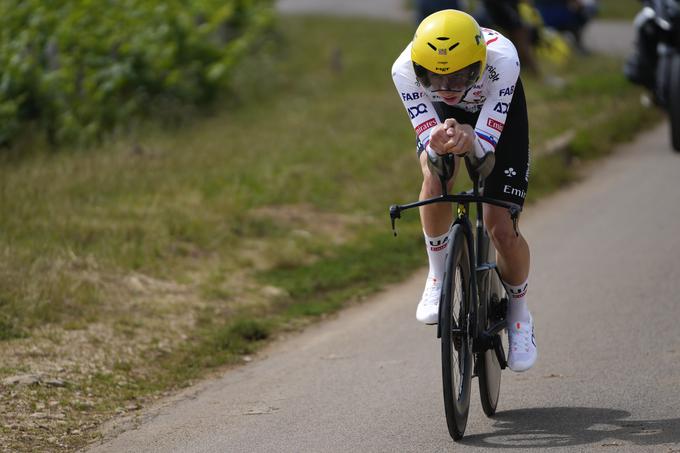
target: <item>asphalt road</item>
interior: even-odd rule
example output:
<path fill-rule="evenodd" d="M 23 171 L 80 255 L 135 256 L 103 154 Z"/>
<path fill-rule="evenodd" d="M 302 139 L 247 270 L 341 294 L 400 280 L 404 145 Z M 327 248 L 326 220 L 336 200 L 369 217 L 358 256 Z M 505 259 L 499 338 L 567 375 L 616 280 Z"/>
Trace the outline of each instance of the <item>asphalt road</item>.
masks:
<path fill-rule="evenodd" d="M 680 189 L 675 183 L 680 175 L 680 155 L 670 152 L 666 125 L 647 133 L 596 168 L 585 181 L 528 208 L 521 226 L 532 247 L 533 268 L 528 299 L 535 318 L 540 358 L 535 368 L 521 375 L 505 371 L 497 416 L 490 420 L 483 415 L 475 386 L 466 438 L 456 446 L 448 436 L 443 413 L 439 351 L 434 328 L 415 322 L 414 311 L 424 277 L 423 272 L 364 303 L 267 349 L 251 363 L 194 388 L 143 413 L 141 425 L 89 450 L 93 452 L 414 452 L 478 451 L 507 448 L 560 451 L 680 451 L 680 264 Z"/>

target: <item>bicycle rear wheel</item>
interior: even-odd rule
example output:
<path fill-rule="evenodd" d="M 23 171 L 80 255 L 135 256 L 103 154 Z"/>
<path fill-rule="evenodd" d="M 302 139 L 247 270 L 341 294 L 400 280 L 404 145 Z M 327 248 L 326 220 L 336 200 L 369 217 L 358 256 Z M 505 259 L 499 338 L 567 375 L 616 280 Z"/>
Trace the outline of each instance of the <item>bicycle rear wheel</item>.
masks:
<path fill-rule="evenodd" d="M 495 414 L 499 398 L 501 379 L 501 366 L 495 351 L 493 348 L 477 354 L 477 367 L 481 402 L 484 413 L 489 417 Z M 480 284 L 479 321 L 478 325 L 488 329 L 503 318 L 501 303 L 504 289 L 495 270 L 489 270 L 485 275 Z M 501 335 L 496 335 L 495 341 L 501 341 Z"/>
<path fill-rule="evenodd" d="M 440 314 L 443 388 L 445 412 L 449 432 L 454 441 L 462 438 L 466 427 L 469 410 L 471 380 L 473 371 L 470 330 L 471 280 L 471 270 L 470 255 L 466 238 L 461 225 L 455 225 L 452 231 L 451 252 L 447 260 L 447 271 L 444 278 Z"/>
<path fill-rule="evenodd" d="M 672 148 L 677 152 L 680 152 L 680 53 L 676 53 L 671 57 L 670 66 L 670 73 L 669 82 L 670 86 L 668 87 L 669 93 L 667 103 L 670 117 L 671 139 Z"/>

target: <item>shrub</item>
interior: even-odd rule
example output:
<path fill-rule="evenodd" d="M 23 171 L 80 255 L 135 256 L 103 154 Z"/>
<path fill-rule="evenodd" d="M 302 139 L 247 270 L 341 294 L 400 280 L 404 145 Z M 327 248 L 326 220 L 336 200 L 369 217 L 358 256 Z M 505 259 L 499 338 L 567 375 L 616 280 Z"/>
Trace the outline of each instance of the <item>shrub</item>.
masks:
<path fill-rule="evenodd" d="M 272 24 L 271 0 L 14 0 L 0 1 L 0 143 L 8 144 L 16 137 L 25 122 L 35 122 L 45 131 L 51 143 L 77 142 L 88 143 L 106 131 L 125 123 L 132 117 L 171 105 L 202 105 L 214 98 L 219 89 L 226 86 L 235 64 Z"/>

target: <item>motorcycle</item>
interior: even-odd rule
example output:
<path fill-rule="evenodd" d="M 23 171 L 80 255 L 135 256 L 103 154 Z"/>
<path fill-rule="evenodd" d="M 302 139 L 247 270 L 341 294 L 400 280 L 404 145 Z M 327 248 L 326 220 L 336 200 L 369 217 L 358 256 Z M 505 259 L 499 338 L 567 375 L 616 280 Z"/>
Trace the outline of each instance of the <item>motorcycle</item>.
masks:
<path fill-rule="evenodd" d="M 680 0 L 646 0 L 643 8 L 634 20 L 637 31 L 636 50 L 625 64 L 624 73 L 631 82 L 645 86 L 652 92 L 655 103 L 667 111 L 669 116 L 671 128 L 671 142 L 674 150 L 680 153 Z"/>

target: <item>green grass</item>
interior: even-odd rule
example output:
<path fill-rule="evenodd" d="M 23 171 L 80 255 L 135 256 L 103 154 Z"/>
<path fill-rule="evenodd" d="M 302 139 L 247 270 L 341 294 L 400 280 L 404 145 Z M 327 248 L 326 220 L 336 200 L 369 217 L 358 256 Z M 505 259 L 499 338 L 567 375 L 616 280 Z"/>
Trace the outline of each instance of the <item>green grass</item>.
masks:
<path fill-rule="evenodd" d="M 129 355 L 104 355 L 109 362 L 95 365 L 106 370 L 87 375 L 61 391 L 66 399 L 87 388 L 97 404 L 69 408 L 69 417 L 107 418 L 124 402 L 185 384 L 213 367 L 236 362 L 284 329 L 290 329 L 361 299 L 426 264 L 417 213 L 408 213 L 398 225 L 398 238 L 391 236 L 387 206 L 416 199 L 420 185 L 420 170 L 414 155 L 414 133 L 390 78 L 389 67 L 411 37 L 411 25 L 352 19 L 284 18 L 273 42 L 273 54 L 244 63 L 236 89 L 214 112 L 177 124 L 174 130 L 148 125 L 104 146 L 87 150 L 33 151 L 28 158 L 18 159 L 9 151 L 0 165 L 0 339 L 29 344 L 42 326 L 77 333 L 94 324 L 108 326 L 121 344 L 135 346 Z M 529 196 L 532 201 L 577 178 L 577 172 L 566 164 L 565 155 L 541 157 L 539 151 L 549 139 L 571 128 L 577 134 L 569 155 L 584 159 L 603 154 L 659 116 L 639 106 L 639 91 L 623 81 L 618 60 L 598 56 L 576 60 L 563 71 L 566 89 L 549 88 L 529 79 L 526 83 L 534 155 Z M 97 347 L 109 347 L 105 337 Z"/>
<path fill-rule="evenodd" d="M 616 20 L 624 20 L 632 22 L 633 19 L 640 10 L 642 6 L 640 1 L 636 0 L 599 0 L 599 10 L 598 19 Z"/>

